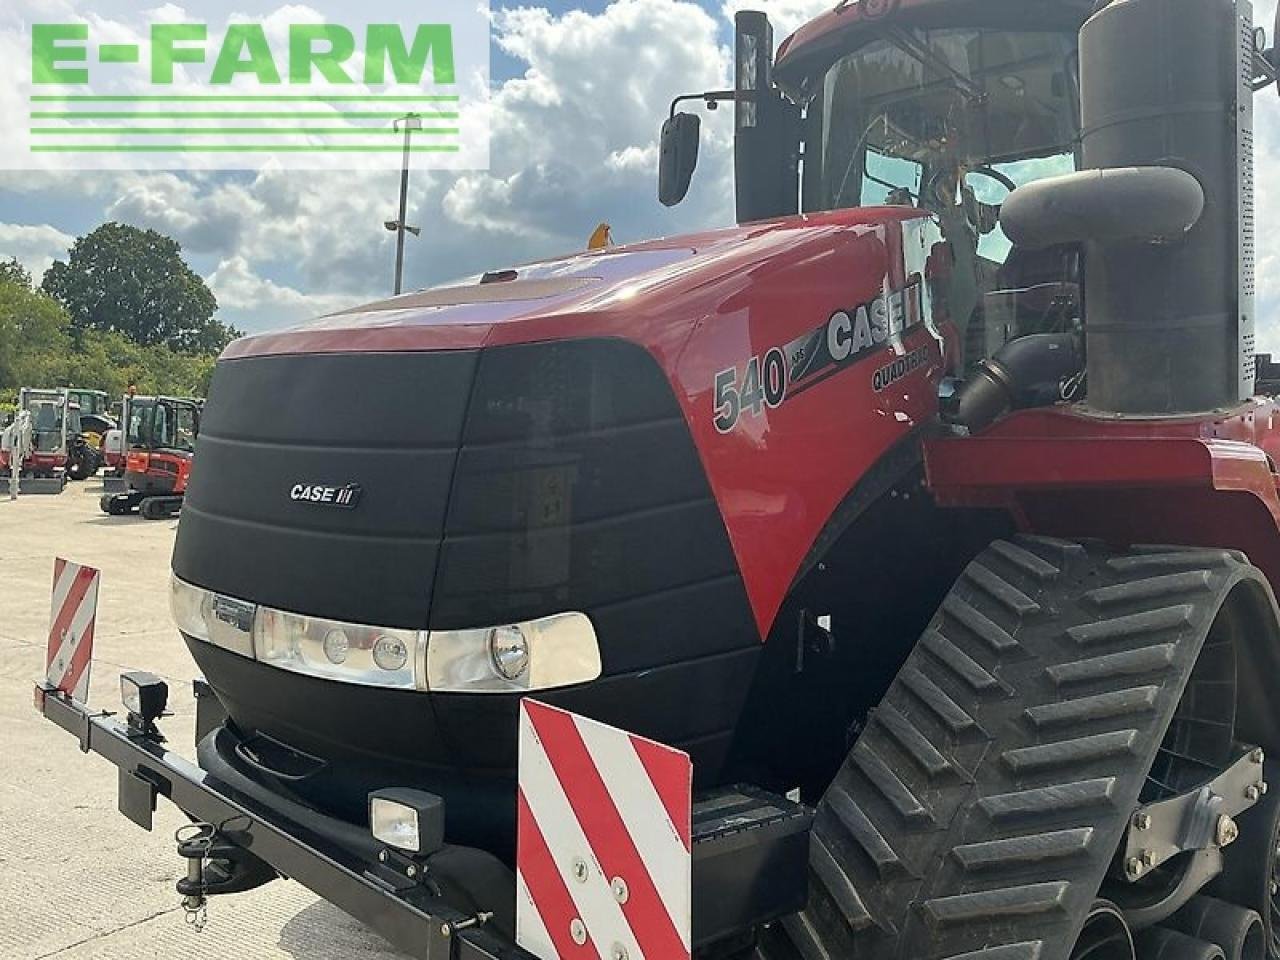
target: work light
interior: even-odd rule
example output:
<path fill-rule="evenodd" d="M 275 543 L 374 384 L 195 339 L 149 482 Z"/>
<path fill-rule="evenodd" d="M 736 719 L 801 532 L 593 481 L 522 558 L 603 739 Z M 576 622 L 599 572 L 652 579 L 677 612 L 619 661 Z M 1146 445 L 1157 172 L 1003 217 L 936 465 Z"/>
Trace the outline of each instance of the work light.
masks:
<path fill-rule="evenodd" d="M 414 854 L 425 855 L 437 852 L 444 844 L 444 803 L 442 798 L 426 792 L 403 788 L 388 788 L 369 793 L 370 828 L 374 838 L 391 847 Z"/>
<path fill-rule="evenodd" d="M 163 714 L 167 703 L 168 690 L 165 682 L 149 672 L 138 671 L 121 674 L 120 678 L 121 696 L 122 702 L 129 715 L 130 724 L 147 728 Z"/>

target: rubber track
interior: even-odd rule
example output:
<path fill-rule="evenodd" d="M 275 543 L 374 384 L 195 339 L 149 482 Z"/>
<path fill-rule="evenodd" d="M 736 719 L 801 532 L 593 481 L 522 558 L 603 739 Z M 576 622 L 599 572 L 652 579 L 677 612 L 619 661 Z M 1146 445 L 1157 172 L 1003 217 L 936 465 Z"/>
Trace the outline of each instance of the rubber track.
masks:
<path fill-rule="evenodd" d="M 1211 623 L 1229 591 L 1242 580 L 1262 578 L 1238 552 L 1149 547 L 1116 554 L 1096 545 L 1026 537 L 993 544 L 968 567 L 930 623 L 819 805 L 812 834 L 809 907 L 764 931 L 753 956 L 758 960 L 1060 960 L 1066 960 L 1103 879 Z"/>

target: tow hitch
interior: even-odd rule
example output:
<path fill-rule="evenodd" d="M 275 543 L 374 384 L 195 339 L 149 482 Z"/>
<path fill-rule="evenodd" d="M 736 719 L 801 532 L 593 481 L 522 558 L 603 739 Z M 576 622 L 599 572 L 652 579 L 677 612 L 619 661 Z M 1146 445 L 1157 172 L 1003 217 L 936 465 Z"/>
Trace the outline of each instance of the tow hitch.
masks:
<path fill-rule="evenodd" d="M 177 882 L 177 890 L 180 895 L 187 922 L 198 932 L 204 928 L 207 917 L 207 898 L 213 895 L 245 892 L 263 885 L 280 876 L 271 866 L 249 853 L 243 845 L 251 838 L 247 835 L 234 839 L 234 825 L 225 825 L 220 828 L 208 823 L 198 823 L 181 827 L 175 835 L 179 855 L 187 860 L 187 876 Z"/>

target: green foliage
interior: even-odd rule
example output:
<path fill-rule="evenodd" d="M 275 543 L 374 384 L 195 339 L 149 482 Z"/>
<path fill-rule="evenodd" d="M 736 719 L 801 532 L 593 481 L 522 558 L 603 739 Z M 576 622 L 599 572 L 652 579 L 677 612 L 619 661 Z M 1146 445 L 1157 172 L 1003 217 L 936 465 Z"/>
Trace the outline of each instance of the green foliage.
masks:
<path fill-rule="evenodd" d="M 65 310 L 46 294 L 0 276 L 0 396 L 9 401 L 21 386 L 75 386 L 104 390 L 113 397 L 122 395 L 131 383 L 143 394 L 159 394 L 205 396 L 216 357 L 211 353 L 180 352 L 162 344 L 142 345 L 117 331 L 76 328 Z"/>
<path fill-rule="evenodd" d="M 0 261 L 0 283 L 13 283 L 31 290 L 33 284 L 33 279 L 31 275 L 16 258 L 11 257 L 7 260 Z"/>
<path fill-rule="evenodd" d="M 99 332 L 120 334 L 143 347 L 163 346 L 182 353 L 207 354 L 217 353 L 240 333 L 213 319 L 218 303 L 202 279 L 184 262 L 179 243 L 154 231 L 109 222 L 75 241 L 67 261 L 56 261 L 44 275 L 41 289 L 64 307 L 78 333 Z"/>

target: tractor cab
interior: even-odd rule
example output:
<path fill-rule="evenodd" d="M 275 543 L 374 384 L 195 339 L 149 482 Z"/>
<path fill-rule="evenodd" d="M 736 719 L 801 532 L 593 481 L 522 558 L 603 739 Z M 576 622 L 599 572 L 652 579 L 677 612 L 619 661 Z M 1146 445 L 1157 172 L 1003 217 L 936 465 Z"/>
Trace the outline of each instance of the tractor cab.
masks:
<path fill-rule="evenodd" d="M 864 1 L 842 5 L 802 28 L 782 45 L 774 62 L 772 31 L 764 14 L 746 12 L 738 15 L 736 90 L 694 95 L 690 100 L 734 100 L 739 221 L 883 206 L 927 209 L 939 222 L 952 259 L 944 290 L 946 311 L 960 334 L 966 367 L 1023 334 L 1073 329 L 1080 317 L 1078 253 L 1066 247 L 1024 252 L 1010 243 L 1001 226 L 1001 206 L 1012 192 L 1033 181 L 1075 171 L 1079 130 L 1078 32 L 1089 3 Z M 679 202 L 696 156 L 697 117 L 674 110 L 663 133 L 662 201 Z"/>

